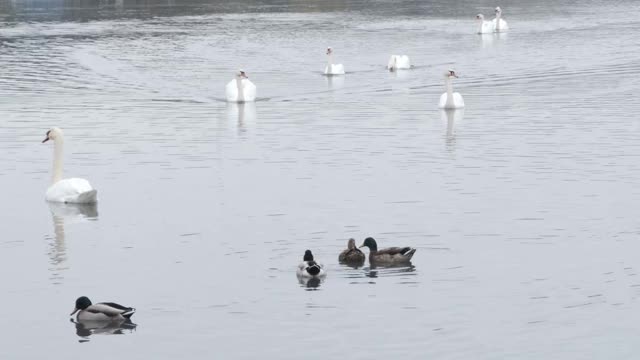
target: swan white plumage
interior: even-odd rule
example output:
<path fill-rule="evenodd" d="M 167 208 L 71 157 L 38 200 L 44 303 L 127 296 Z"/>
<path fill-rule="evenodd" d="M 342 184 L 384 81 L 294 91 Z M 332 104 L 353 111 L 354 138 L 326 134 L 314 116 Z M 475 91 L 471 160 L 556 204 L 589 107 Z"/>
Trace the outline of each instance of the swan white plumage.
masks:
<path fill-rule="evenodd" d="M 503 19 L 501 18 L 502 14 L 501 8 L 499 6 L 495 8 L 495 17 L 492 21 L 494 26 L 495 32 L 500 32 L 507 31 L 509 28 L 507 22 Z"/>
<path fill-rule="evenodd" d="M 391 56 L 389 60 L 387 68 L 389 71 L 393 71 L 401 69 L 410 69 L 411 67 L 410 60 L 408 56 L 406 55 L 391 55 Z"/>
<path fill-rule="evenodd" d="M 480 34 L 486 34 L 495 32 L 495 28 L 494 23 L 493 21 L 486 21 L 484 18 L 483 14 L 479 14 L 475 16 L 477 17 L 475 18 L 479 20 L 479 27 L 477 33 Z"/>
<path fill-rule="evenodd" d="M 229 82 L 226 86 L 226 98 L 228 102 L 234 102 L 238 103 L 251 102 L 255 101 L 256 95 L 256 86 L 249 80 L 247 75 L 243 70 L 239 70 L 234 79 Z"/>
<path fill-rule="evenodd" d="M 299 264 L 296 274 L 299 278 L 321 278 L 327 275 L 324 269 L 323 265 L 316 262 L 310 250 L 306 250 L 303 258 L 303 262 Z"/>
<path fill-rule="evenodd" d="M 52 185 L 46 190 L 45 199 L 51 202 L 74 203 L 95 203 L 97 200 L 97 192 L 86 179 L 78 178 L 74 178 L 62 179 L 63 161 L 63 152 L 64 136 L 61 129 L 55 127 L 47 132 L 46 137 L 42 142 L 43 143 L 53 139 L 54 145 L 54 153 L 53 166 Z"/>
<path fill-rule="evenodd" d="M 464 108 L 464 102 L 461 94 L 457 92 L 453 92 L 451 77 L 458 78 L 454 70 L 447 70 L 444 75 L 445 78 L 446 92 L 441 95 L 439 103 L 439 108 L 448 109 Z"/>
<path fill-rule="evenodd" d="M 333 51 L 331 47 L 328 47 L 326 52 L 328 61 L 324 73 L 326 75 L 344 75 L 345 73 L 343 64 L 333 64 L 333 58 L 332 60 Z"/>

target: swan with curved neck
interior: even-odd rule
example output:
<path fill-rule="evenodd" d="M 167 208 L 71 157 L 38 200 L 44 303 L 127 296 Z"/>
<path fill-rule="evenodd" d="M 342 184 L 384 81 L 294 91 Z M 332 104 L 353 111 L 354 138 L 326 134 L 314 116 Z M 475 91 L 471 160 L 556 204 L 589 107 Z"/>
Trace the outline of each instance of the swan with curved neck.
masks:
<path fill-rule="evenodd" d="M 392 72 L 401 69 L 399 70 L 410 69 L 411 67 L 410 60 L 408 56 L 406 55 L 391 55 L 387 67 L 388 70 Z"/>
<path fill-rule="evenodd" d="M 234 79 L 229 82 L 226 86 L 226 97 L 228 102 L 235 102 L 239 103 L 250 102 L 255 101 L 256 91 L 256 87 L 248 78 L 244 70 L 239 70 Z"/>
<path fill-rule="evenodd" d="M 64 136 L 62 130 L 55 127 L 48 131 L 45 138 L 42 143 L 52 140 L 54 143 L 54 153 L 52 177 L 52 184 L 47 190 L 45 196 L 46 200 L 51 202 L 74 203 L 95 203 L 97 200 L 97 192 L 86 179 L 78 178 L 62 179 L 63 169 L 63 152 Z"/>
<path fill-rule="evenodd" d="M 485 34 L 492 33 L 495 31 L 495 27 L 493 22 L 491 21 L 486 21 L 483 15 L 484 14 L 478 14 L 477 13 L 476 18 L 479 22 L 479 27 L 477 33 L 480 34 Z"/>
<path fill-rule="evenodd" d="M 441 95 L 439 103 L 439 108 L 447 109 L 451 109 L 464 108 L 464 102 L 461 94 L 457 92 L 453 92 L 452 83 L 452 78 L 458 78 L 454 70 L 447 70 L 444 74 L 445 80 L 446 92 Z"/>
<path fill-rule="evenodd" d="M 507 22 L 501 18 L 502 14 L 501 8 L 499 6 L 495 8 L 495 18 L 493 19 L 493 23 L 495 30 L 495 32 L 500 32 L 507 31 L 509 28 Z"/>
<path fill-rule="evenodd" d="M 344 75 L 345 73 L 343 64 L 333 64 L 333 51 L 331 47 L 328 47 L 326 52 L 327 56 L 327 65 L 324 72 L 325 75 Z"/>

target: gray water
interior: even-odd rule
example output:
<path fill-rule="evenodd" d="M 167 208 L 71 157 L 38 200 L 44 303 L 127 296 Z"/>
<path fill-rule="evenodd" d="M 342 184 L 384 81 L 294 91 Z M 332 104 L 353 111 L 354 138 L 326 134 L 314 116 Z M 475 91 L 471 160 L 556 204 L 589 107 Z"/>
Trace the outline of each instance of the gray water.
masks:
<path fill-rule="evenodd" d="M 24 1 L 0 2 L 0 219 L 0 266 L 4 326 L 0 332 L 0 359 L 196 359 L 393 358 L 416 359 L 636 359 L 640 351 L 636 338 L 640 302 L 638 210 L 640 166 L 640 62 L 640 11 L 635 1 L 514 2 L 313 1 L 152 3 Z M 39 143 L 53 125 L 66 131 L 65 176 L 88 178 L 99 193 L 98 207 L 48 206 L 43 197 L 50 180 L 52 145 Z M 135 329 L 114 329 L 123 335 L 86 335 L 68 320 L 76 298 L 82 295 L 136 307 Z M 381 246 L 412 246 L 418 249 L 411 266 L 394 268 L 352 268 L 338 264 L 337 256 L 350 236 L 360 241 L 373 235 Z M 224 86 L 241 67 L 258 87 L 259 102 L 242 106 L 224 103 Z M 311 249 L 330 274 L 317 288 L 298 283 L 294 271 L 306 249 Z M 460 74 L 453 87 L 465 97 L 466 110 L 442 113 L 437 106 L 448 67 Z M 481 12 L 491 19 L 494 5 L 500 5 L 512 30 L 502 35 L 476 36 L 475 14 Z M 336 61 L 345 64 L 346 77 L 322 77 L 326 46 L 334 47 Z M 390 54 L 409 54 L 414 70 L 389 74 L 384 68 Z"/>

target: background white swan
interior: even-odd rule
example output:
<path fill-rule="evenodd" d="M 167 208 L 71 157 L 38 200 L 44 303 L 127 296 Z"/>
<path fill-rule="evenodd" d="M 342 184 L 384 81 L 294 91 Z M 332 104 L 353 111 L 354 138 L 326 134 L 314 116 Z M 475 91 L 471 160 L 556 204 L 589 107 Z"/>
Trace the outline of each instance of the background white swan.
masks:
<path fill-rule="evenodd" d="M 495 30 L 495 32 L 499 32 L 506 31 L 509 29 L 507 22 L 501 18 L 502 14 L 501 8 L 499 6 L 495 8 L 495 15 L 496 17 L 492 20 Z"/>
<path fill-rule="evenodd" d="M 243 70 L 239 70 L 234 79 L 229 82 L 226 86 L 226 98 L 228 102 L 235 102 L 239 103 L 255 101 L 256 93 L 256 86 L 249 80 L 247 75 Z"/>
<path fill-rule="evenodd" d="M 326 52 L 327 56 L 327 65 L 324 72 L 325 75 L 344 75 L 345 73 L 343 64 L 333 64 L 333 60 L 332 55 L 333 55 L 333 51 L 331 47 L 328 47 Z"/>
<path fill-rule="evenodd" d="M 46 133 L 46 137 L 42 142 L 53 140 L 54 144 L 54 151 L 52 184 L 47 190 L 45 197 L 47 201 L 69 203 L 95 203 L 97 200 L 97 192 L 86 179 L 78 178 L 74 178 L 62 179 L 63 167 L 63 152 L 64 136 L 62 130 L 54 127 Z"/>
<path fill-rule="evenodd" d="M 479 34 L 485 34 L 492 33 L 495 31 L 495 27 L 493 21 L 486 21 L 484 18 L 483 14 L 479 14 L 475 16 L 477 17 L 476 18 L 479 22 L 479 26 L 477 32 Z"/>
<path fill-rule="evenodd" d="M 390 71 L 394 71 L 400 69 L 410 69 L 411 67 L 410 60 L 408 56 L 406 55 L 391 55 L 391 56 L 388 63 L 387 69 Z"/>
<path fill-rule="evenodd" d="M 439 108 L 447 109 L 464 108 L 464 102 L 461 94 L 457 92 L 453 92 L 452 83 L 452 79 L 453 77 L 457 78 L 459 76 L 456 75 L 454 70 L 447 70 L 444 75 L 445 78 L 446 92 L 441 95 L 439 103 Z"/>

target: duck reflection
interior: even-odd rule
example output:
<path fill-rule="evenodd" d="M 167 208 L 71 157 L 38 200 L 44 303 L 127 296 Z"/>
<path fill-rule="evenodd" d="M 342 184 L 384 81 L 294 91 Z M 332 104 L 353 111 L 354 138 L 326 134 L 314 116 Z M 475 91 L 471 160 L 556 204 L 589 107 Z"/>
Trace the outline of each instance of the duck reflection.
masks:
<path fill-rule="evenodd" d="M 464 108 L 460 109 L 446 109 L 441 110 L 441 119 L 447 123 L 446 140 L 447 145 L 455 145 L 455 137 L 454 130 L 456 122 L 461 122 L 464 118 Z"/>
<path fill-rule="evenodd" d="M 73 223 L 97 218 L 98 214 L 97 209 L 97 204 L 73 204 L 55 203 L 49 202 L 48 205 L 51 212 L 54 228 L 54 238 L 50 245 L 48 253 L 52 267 L 52 279 L 57 280 L 60 278 L 59 272 L 65 268 L 63 264 L 67 261 L 66 254 L 65 229 L 65 224 Z"/>
<path fill-rule="evenodd" d="M 406 262 L 401 264 L 380 265 L 373 263 L 367 268 L 363 268 L 365 275 L 370 278 L 375 278 L 389 276 L 405 275 L 409 273 L 415 272 L 415 266 L 410 262 Z"/>
<path fill-rule="evenodd" d="M 236 103 L 228 102 L 227 105 L 227 115 L 230 121 L 234 122 L 237 121 L 238 132 L 240 133 L 245 132 L 247 126 L 251 126 L 255 124 L 256 116 L 256 111 L 255 102 Z"/>
<path fill-rule="evenodd" d="M 78 321 L 71 319 L 70 320 L 75 326 L 76 333 L 80 338 L 80 342 L 88 342 L 91 335 L 122 335 L 133 332 L 138 325 L 134 323 L 129 319 L 126 319 L 118 322 L 100 321 Z"/>

